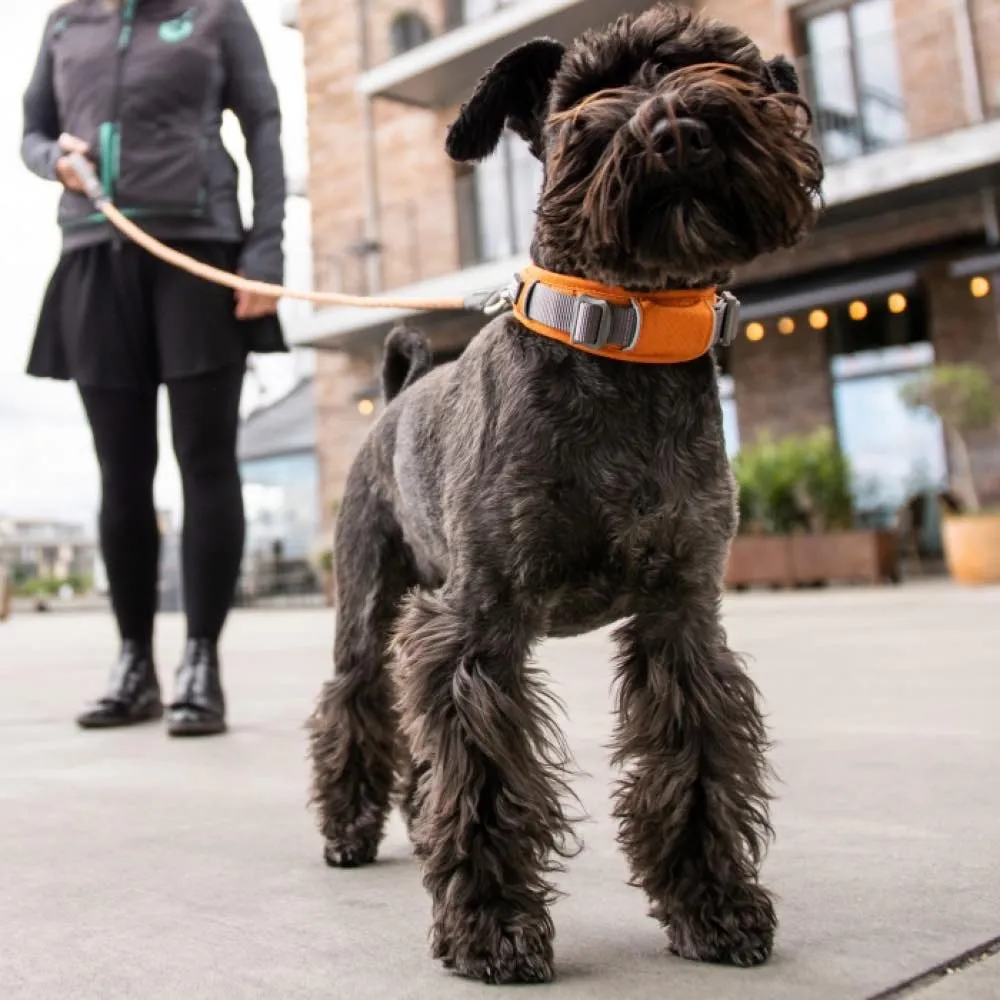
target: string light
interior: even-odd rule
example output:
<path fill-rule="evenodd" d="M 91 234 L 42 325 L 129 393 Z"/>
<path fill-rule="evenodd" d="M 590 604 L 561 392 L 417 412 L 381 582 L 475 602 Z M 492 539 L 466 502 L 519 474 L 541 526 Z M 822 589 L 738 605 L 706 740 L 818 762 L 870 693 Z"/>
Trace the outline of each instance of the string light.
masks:
<path fill-rule="evenodd" d="M 762 340 L 765 334 L 765 329 L 762 323 L 756 322 L 752 322 L 747 324 L 745 333 L 748 340 L 755 342 Z"/>
<path fill-rule="evenodd" d="M 848 312 L 851 319 L 857 321 L 864 320 L 868 314 L 868 307 L 866 303 L 860 300 L 853 300 L 848 307 Z"/>
<path fill-rule="evenodd" d="M 889 295 L 887 302 L 889 311 L 894 314 L 900 314 L 906 310 L 908 303 L 905 295 L 897 292 Z"/>
<path fill-rule="evenodd" d="M 793 318 L 787 316 L 779 319 L 777 326 L 778 332 L 783 335 L 791 335 L 795 330 L 795 322 Z"/>
<path fill-rule="evenodd" d="M 970 291 L 973 297 L 978 298 L 984 298 L 990 293 L 991 287 L 990 281 L 985 276 L 975 276 L 970 281 Z"/>
<path fill-rule="evenodd" d="M 373 400 L 365 398 L 358 401 L 358 410 L 361 415 L 366 417 L 372 415 L 375 410 L 375 404 Z"/>
<path fill-rule="evenodd" d="M 815 309 L 809 315 L 808 320 L 809 324 L 813 329 L 820 330 L 824 329 L 828 326 L 829 318 L 827 312 L 821 309 Z"/>

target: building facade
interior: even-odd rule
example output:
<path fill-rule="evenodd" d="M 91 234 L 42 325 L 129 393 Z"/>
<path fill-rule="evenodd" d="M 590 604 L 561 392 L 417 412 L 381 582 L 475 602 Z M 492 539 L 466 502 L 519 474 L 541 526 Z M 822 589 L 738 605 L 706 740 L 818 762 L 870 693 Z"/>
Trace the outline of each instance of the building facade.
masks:
<path fill-rule="evenodd" d="M 82 525 L 57 521 L 7 518 L 0 516 L 0 565 L 14 583 L 40 580 L 60 583 L 93 579 L 96 566 L 96 539 Z"/>
<path fill-rule="evenodd" d="M 880 517 L 915 491 L 936 486 L 947 474 L 943 438 L 933 417 L 907 411 L 899 400 L 899 383 L 936 362 L 977 361 L 1000 383 L 1000 232 L 996 196 L 1000 173 L 1000 1 L 986 0 L 705 0 L 707 11 L 744 28 L 768 55 L 783 51 L 795 59 L 815 116 L 814 135 L 827 164 L 822 222 L 803 246 L 759 260 L 738 274 L 735 290 L 743 302 L 742 331 L 723 358 L 721 391 L 730 453 L 754 439 L 833 427 L 857 475 L 859 510 Z M 511 47 L 539 34 L 569 41 L 582 30 L 649 3 L 614 0 L 300 0 L 287 15 L 303 32 L 308 86 L 311 166 L 309 179 L 316 283 L 320 289 L 370 294 L 391 289 L 411 295 L 460 295 L 501 285 L 526 261 L 541 170 L 515 136 L 506 138 L 491 160 L 471 168 L 454 166 L 443 153 L 446 129 L 483 69 Z M 342 490 L 347 468 L 377 409 L 377 368 L 383 336 L 403 314 L 396 310 L 317 310 L 303 326 L 300 342 L 317 348 L 316 384 L 320 486 L 325 519 Z M 457 354 L 482 324 L 474 314 L 423 314 L 419 320 L 443 359 Z M 986 437 L 974 446 L 975 468 L 985 495 L 1000 495 L 1000 453 Z"/>
<path fill-rule="evenodd" d="M 316 545 L 320 529 L 318 468 L 317 461 L 315 381 L 306 377 L 279 399 L 252 412 L 241 422 L 237 447 L 246 516 L 245 557 L 251 560 L 262 555 L 271 555 L 277 546 L 285 558 L 307 559 Z"/>

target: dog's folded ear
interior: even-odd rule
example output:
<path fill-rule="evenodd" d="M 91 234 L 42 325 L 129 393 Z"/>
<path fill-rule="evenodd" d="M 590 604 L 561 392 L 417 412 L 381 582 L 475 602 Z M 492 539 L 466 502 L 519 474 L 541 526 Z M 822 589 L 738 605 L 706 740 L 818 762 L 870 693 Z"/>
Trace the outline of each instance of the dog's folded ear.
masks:
<path fill-rule="evenodd" d="M 506 54 L 481 77 L 471 97 L 462 107 L 447 136 L 446 151 L 452 159 L 462 162 L 483 160 L 495 150 L 505 127 L 509 127 L 528 143 L 533 154 L 540 158 L 543 119 L 547 105 L 552 82 L 561 64 L 565 51 L 562 43 L 546 38 L 539 38 L 524 44 Z"/>
<path fill-rule="evenodd" d="M 784 55 L 778 55 L 766 63 L 766 67 L 770 85 L 774 92 L 796 94 L 800 93 L 800 87 L 798 74 L 793 64 Z"/>

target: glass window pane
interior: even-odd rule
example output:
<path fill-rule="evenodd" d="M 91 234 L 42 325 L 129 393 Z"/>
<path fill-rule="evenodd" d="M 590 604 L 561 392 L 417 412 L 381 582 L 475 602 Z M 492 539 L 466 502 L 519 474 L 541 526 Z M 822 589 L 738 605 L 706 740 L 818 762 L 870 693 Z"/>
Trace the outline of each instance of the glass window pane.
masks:
<path fill-rule="evenodd" d="M 851 7 L 851 17 L 855 43 L 860 102 L 866 137 L 872 145 L 879 147 L 898 144 L 907 139 L 907 125 L 899 62 L 896 45 L 892 0 L 865 0 Z"/>
<path fill-rule="evenodd" d="M 834 381 L 834 405 L 839 441 L 855 475 L 856 502 L 860 512 L 879 510 L 894 514 L 906 499 L 916 493 L 944 487 L 947 478 L 943 433 L 938 418 L 929 412 L 909 410 L 900 399 L 900 386 L 915 375 L 912 370 L 860 378 Z"/>
<path fill-rule="evenodd" d="M 809 60 L 809 72 L 816 125 L 821 135 L 824 151 L 829 159 L 835 160 L 860 155 L 862 147 L 858 125 L 859 110 L 854 81 L 849 20 L 845 11 L 837 10 L 808 20 L 805 25 Z"/>
<path fill-rule="evenodd" d="M 515 251 L 521 253 L 529 251 L 535 222 L 535 211 L 542 184 L 543 172 L 541 163 L 531 154 L 526 143 L 518 137 L 510 136 L 511 163 L 512 177 L 513 213 L 515 229 L 514 239 Z"/>
<path fill-rule="evenodd" d="M 740 441 L 737 405 L 735 399 L 731 397 L 721 399 L 725 445 L 727 454 L 731 459 L 740 451 Z"/>
<path fill-rule="evenodd" d="M 503 141 L 496 152 L 475 167 L 477 216 L 479 224 L 479 252 L 482 262 L 505 258 L 514 254 L 511 231 L 506 170 L 506 153 Z"/>

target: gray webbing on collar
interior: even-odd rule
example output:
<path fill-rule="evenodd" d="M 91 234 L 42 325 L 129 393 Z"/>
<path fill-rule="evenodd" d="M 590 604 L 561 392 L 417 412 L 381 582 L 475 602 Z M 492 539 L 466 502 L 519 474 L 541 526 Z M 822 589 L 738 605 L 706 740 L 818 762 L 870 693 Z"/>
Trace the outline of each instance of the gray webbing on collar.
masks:
<path fill-rule="evenodd" d="M 626 351 L 632 350 L 638 342 L 642 315 L 637 304 L 619 305 L 584 295 L 567 294 L 536 282 L 529 290 L 524 305 L 525 316 L 531 320 L 568 334 L 573 343 L 593 348 L 601 348 L 610 344 Z"/>

